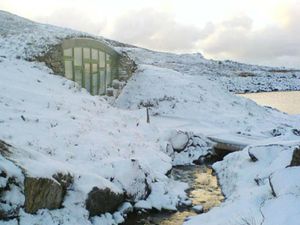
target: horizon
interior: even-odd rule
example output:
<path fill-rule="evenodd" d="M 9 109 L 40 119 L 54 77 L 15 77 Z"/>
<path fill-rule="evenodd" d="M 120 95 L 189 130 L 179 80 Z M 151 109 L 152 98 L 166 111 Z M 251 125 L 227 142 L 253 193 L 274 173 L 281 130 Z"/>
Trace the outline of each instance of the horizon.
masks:
<path fill-rule="evenodd" d="M 47 1 L 40 2 L 35 0 L 31 0 L 24 2 L 18 0 L 2 1 L 0 3 L 0 9 L 34 21 L 83 31 L 91 34 L 157 51 L 177 53 L 195 53 L 200 52 L 205 58 L 219 60 L 231 60 L 249 64 L 296 68 L 300 69 L 300 29 L 297 22 L 300 17 L 300 2 L 293 0 L 286 1 L 278 0 L 273 1 L 267 0 L 261 2 L 246 0 L 242 2 L 235 0 L 219 1 L 215 0 L 209 3 L 200 4 L 204 1 L 189 1 L 197 4 L 185 4 L 179 1 L 152 1 L 152 2 L 132 0 L 126 3 L 116 0 L 106 4 L 101 1 L 90 0 L 86 5 L 81 0 Z M 217 9 L 214 4 L 218 4 Z"/>

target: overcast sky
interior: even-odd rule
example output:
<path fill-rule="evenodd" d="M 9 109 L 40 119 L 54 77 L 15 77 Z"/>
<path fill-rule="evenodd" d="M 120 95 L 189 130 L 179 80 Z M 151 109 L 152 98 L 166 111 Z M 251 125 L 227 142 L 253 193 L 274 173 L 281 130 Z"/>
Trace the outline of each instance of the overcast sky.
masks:
<path fill-rule="evenodd" d="M 104 0 L 0 0 L 0 9 L 8 11 L 35 21 L 73 28 L 121 41 L 156 50 L 176 52 L 201 52 L 206 58 L 223 59 L 230 59 L 248 63 L 284 66 L 300 68 L 300 0 Z"/>

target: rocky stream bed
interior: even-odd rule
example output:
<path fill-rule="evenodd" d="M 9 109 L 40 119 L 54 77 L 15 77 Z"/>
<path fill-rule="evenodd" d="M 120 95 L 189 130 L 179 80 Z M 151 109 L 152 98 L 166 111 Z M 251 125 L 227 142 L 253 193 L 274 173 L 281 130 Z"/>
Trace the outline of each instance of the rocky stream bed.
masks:
<path fill-rule="evenodd" d="M 129 214 L 124 225 L 180 225 L 191 216 L 197 215 L 199 213 L 206 212 L 213 207 L 217 206 L 223 201 L 224 197 L 218 184 L 217 178 L 214 174 L 212 169 L 207 166 L 201 165 L 193 165 L 189 166 L 178 166 L 173 168 L 170 176 L 177 180 L 188 183 L 190 188 L 187 191 L 189 197 L 191 201 L 188 205 L 179 207 L 179 210 L 176 212 L 158 211 L 144 212 L 136 212 Z"/>

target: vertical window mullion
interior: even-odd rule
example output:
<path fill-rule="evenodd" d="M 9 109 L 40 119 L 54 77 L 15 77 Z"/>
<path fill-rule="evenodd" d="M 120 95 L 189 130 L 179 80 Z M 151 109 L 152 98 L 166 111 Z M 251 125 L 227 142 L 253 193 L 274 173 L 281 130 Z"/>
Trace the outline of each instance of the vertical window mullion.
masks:
<path fill-rule="evenodd" d="M 100 60 L 100 56 L 99 49 L 97 49 L 98 56 L 97 63 L 97 93 L 96 91 L 97 95 L 99 94 L 100 84 L 100 70 L 99 66 L 100 66 L 99 62 Z"/>
<path fill-rule="evenodd" d="M 81 87 L 85 87 L 85 72 L 84 57 L 84 48 L 83 47 L 81 48 L 82 54 L 82 75 L 81 73 L 82 77 L 82 82 Z"/>
<path fill-rule="evenodd" d="M 92 55 L 92 48 L 90 48 L 90 58 L 89 62 L 90 70 L 89 78 L 90 82 L 90 90 L 89 90 L 91 95 L 93 95 L 93 88 L 92 75 L 93 71 L 92 70 L 92 60 L 93 62 Z"/>
<path fill-rule="evenodd" d="M 72 59 L 73 57 L 72 64 L 72 80 L 75 81 L 75 67 L 74 63 L 75 59 L 74 48 L 72 48 Z"/>
<path fill-rule="evenodd" d="M 106 52 L 104 55 L 104 85 L 105 89 L 104 92 L 106 95 L 107 84 L 107 80 L 106 82 L 107 77 L 107 73 L 106 58 Z"/>

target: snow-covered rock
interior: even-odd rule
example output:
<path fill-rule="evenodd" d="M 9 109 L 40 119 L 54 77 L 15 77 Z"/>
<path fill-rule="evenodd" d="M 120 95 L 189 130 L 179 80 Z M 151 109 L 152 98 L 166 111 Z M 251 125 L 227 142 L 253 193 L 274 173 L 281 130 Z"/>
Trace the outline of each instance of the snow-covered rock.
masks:
<path fill-rule="evenodd" d="M 26 212 L 31 213 L 36 213 L 40 209 L 56 209 L 61 208 L 64 197 L 65 192 L 62 187 L 58 182 L 53 179 L 43 178 L 38 178 L 26 177 L 24 183 L 24 187 L 25 203 L 24 207 Z"/>
<path fill-rule="evenodd" d="M 182 152 L 180 151 L 184 150 L 188 143 L 189 139 L 189 137 L 187 133 L 179 131 L 180 132 L 178 132 L 171 137 L 170 142 L 173 148 L 176 152 Z"/>
<path fill-rule="evenodd" d="M 195 212 L 199 214 L 204 212 L 202 211 L 204 210 L 202 205 L 195 205 L 197 206 L 193 206 L 192 208 Z"/>
<path fill-rule="evenodd" d="M 94 216 L 103 214 L 107 212 L 113 212 L 117 210 L 117 209 L 124 200 L 124 193 L 120 192 L 113 192 L 109 189 L 108 188 L 102 189 L 96 188 L 98 187 L 93 187 L 93 188 L 89 193 L 86 202 L 86 207 L 89 212 L 89 214 L 92 218 Z"/>

